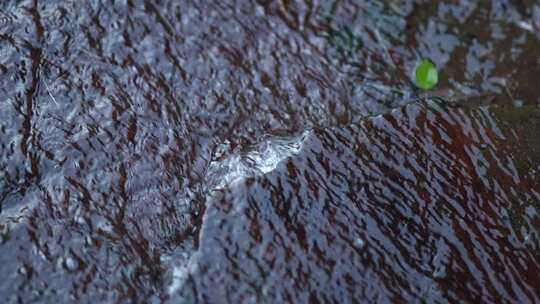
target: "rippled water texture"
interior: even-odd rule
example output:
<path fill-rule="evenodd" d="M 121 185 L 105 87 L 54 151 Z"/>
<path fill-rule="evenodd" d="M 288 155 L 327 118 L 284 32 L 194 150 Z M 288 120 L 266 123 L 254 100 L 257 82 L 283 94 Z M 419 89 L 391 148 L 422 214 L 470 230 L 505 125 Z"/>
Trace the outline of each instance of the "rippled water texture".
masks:
<path fill-rule="evenodd" d="M 531 303 L 540 301 L 540 62 L 540 6 L 532 1 L 269 1 L 74 1 L 2 1 L 0 7 L 0 303 L 221 303 L 471 302 L 502 302 Z M 417 100 L 410 76 L 418 58 L 431 58 L 440 72 L 437 98 Z M 447 96 L 461 96 L 457 105 Z"/>

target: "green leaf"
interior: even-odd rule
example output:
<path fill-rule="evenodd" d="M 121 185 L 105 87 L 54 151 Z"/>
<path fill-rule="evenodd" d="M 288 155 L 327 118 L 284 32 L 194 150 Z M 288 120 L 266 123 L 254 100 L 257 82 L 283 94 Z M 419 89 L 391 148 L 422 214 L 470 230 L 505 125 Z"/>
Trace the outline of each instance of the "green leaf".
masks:
<path fill-rule="evenodd" d="M 433 88 L 437 85 L 438 81 L 438 72 L 436 67 L 431 60 L 427 59 L 423 59 L 416 65 L 415 75 L 416 85 L 420 88 L 424 90 L 429 90 Z"/>

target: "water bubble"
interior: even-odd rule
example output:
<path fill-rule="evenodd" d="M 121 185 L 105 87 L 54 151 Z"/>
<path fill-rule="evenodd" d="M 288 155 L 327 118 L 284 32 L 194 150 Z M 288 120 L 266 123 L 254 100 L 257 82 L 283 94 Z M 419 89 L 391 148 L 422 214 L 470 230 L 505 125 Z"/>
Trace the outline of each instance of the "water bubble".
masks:
<path fill-rule="evenodd" d="M 76 271 L 79 267 L 79 263 L 73 258 L 69 256 L 65 258 L 64 257 L 63 265 L 65 269 L 71 272 Z"/>
<path fill-rule="evenodd" d="M 519 108 L 523 107 L 524 103 L 524 101 L 522 100 L 515 100 L 511 103 L 513 103 L 514 107 Z"/>
<path fill-rule="evenodd" d="M 365 245 L 365 241 L 359 237 L 355 239 L 354 244 L 354 245 L 360 249 L 362 249 Z"/>

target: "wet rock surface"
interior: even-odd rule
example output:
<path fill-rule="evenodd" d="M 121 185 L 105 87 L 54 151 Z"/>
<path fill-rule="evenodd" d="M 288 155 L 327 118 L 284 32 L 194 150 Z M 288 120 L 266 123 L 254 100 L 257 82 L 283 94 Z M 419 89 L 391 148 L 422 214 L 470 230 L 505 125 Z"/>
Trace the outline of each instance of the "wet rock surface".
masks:
<path fill-rule="evenodd" d="M 0 300 L 4 303 L 52 302 L 65 303 L 229 302 L 234 303 L 285 302 L 537 302 L 540 278 L 540 217 L 540 89 L 536 84 L 540 68 L 536 28 L 539 6 L 532 1 L 424 2 L 286 1 L 33 1 L 3 1 L 0 5 L 0 274 Z M 439 91 L 461 97 L 458 105 L 447 103 L 445 94 L 419 99 L 410 76 L 418 58 L 431 58 L 439 70 Z M 484 94 L 496 97 L 494 102 L 472 102 Z"/>

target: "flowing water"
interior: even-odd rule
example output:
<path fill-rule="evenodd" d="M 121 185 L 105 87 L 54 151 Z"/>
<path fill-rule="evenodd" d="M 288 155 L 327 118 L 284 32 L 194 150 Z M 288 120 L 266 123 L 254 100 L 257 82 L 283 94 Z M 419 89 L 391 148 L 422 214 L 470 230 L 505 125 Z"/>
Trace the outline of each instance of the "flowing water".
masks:
<path fill-rule="evenodd" d="M 0 3 L 0 280 L 1 303 L 354 303 L 358 302 L 457 303 L 502 302 L 529 303 L 540 302 L 540 73 L 540 4 L 528 0 L 454 1 L 313 1 L 221 1 L 133 0 L 115 1 L 5 0 Z M 412 71 L 419 58 L 431 58 L 441 73 L 437 91 L 425 95 L 414 90 Z"/>

